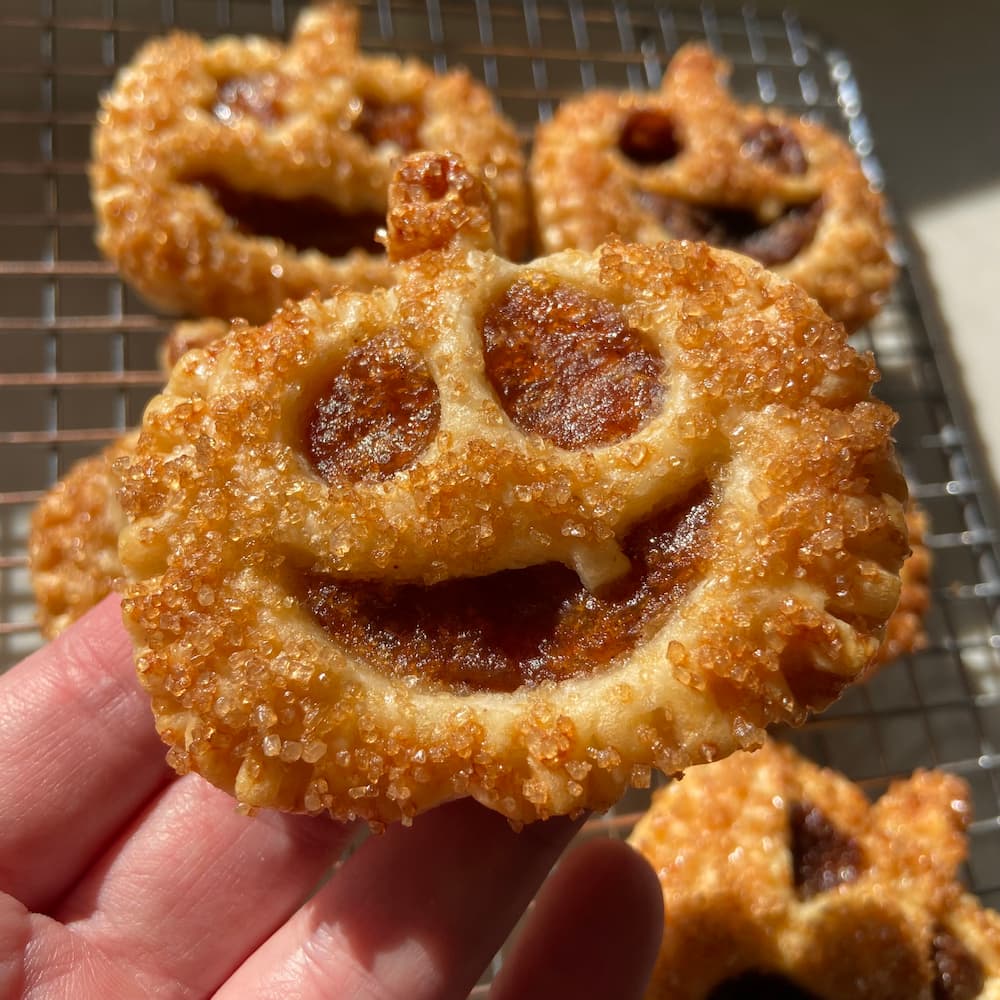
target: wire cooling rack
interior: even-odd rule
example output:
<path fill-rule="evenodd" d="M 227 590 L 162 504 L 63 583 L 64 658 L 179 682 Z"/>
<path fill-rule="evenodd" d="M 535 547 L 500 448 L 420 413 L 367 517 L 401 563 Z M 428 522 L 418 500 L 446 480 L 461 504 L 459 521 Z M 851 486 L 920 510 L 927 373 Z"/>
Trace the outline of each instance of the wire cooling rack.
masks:
<path fill-rule="evenodd" d="M 76 461 L 136 422 L 158 384 L 156 349 L 167 324 L 119 281 L 94 248 L 86 171 L 90 129 L 101 90 L 148 36 L 177 26 L 212 36 L 224 32 L 286 34 L 299 6 L 277 0 L 4 0 L 0 20 L 0 670 L 39 645 L 25 556 L 28 513 L 39 496 Z M 929 649 L 891 665 L 793 738 L 812 758 L 838 767 L 877 795 L 891 779 L 922 766 L 943 766 L 971 782 L 978 817 L 971 829 L 970 885 L 994 906 L 1000 904 L 1000 582 L 994 497 L 988 492 L 975 441 L 918 263 L 904 239 L 898 250 L 903 271 L 892 300 L 880 317 L 858 336 L 859 347 L 873 349 L 883 372 L 880 394 L 901 413 L 898 441 L 916 495 L 930 514 L 935 565 Z M 684 9 L 608 0 L 604 5 L 567 0 L 538 3 L 373 0 L 361 3 L 367 48 L 419 55 L 439 69 L 464 64 L 490 87 L 528 141 L 535 121 L 548 118 L 559 101 L 593 86 L 655 88 L 670 54 L 686 40 L 705 39 L 734 64 L 733 88 L 739 96 L 805 114 L 847 134 L 876 185 L 883 181 L 849 61 L 804 30 L 795 17 L 722 16 L 709 7 Z M 625 836 L 647 793 L 633 792 L 611 815 L 591 822 L 591 834 Z"/>

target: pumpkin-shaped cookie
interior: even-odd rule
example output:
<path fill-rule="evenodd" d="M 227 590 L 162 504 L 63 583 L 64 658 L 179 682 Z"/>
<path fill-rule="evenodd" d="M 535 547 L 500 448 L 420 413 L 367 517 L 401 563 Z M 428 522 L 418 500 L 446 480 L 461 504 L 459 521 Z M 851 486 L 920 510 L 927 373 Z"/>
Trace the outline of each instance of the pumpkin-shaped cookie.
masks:
<path fill-rule="evenodd" d="M 791 1000 L 981 1000 L 1000 997 L 1000 915 L 982 908 L 957 880 L 957 868 L 966 857 L 965 829 L 971 814 L 969 789 L 960 779 L 942 772 L 919 772 L 908 780 L 895 782 L 874 805 L 846 777 L 812 764 L 788 747 L 769 742 L 756 753 L 738 753 L 714 766 L 695 768 L 659 792 L 629 839 L 659 874 L 665 901 L 665 936 L 647 995 L 648 1000 L 746 1000 L 763 997 Z"/>
<path fill-rule="evenodd" d="M 304 10 L 287 46 L 257 37 L 211 41 L 180 33 L 149 42 L 122 72 L 103 101 L 95 134 L 91 182 L 101 249 L 148 300 L 166 311 L 264 322 L 283 301 L 342 284 L 363 290 L 390 281 L 390 270 L 377 235 L 385 220 L 387 190 L 396 159 L 414 149 L 454 150 L 485 173 L 495 194 L 500 247 L 515 259 L 526 250 L 528 222 L 523 160 L 515 130 L 497 111 L 488 92 L 461 70 L 438 75 L 419 61 L 365 56 L 358 51 L 357 12 L 347 5 L 333 3 Z"/>
<path fill-rule="evenodd" d="M 693 244 L 608 245 L 593 253 L 567 252 L 519 266 L 493 252 L 488 191 L 454 156 L 423 154 L 405 159 L 391 188 L 387 249 L 397 268 L 393 287 L 289 304 L 268 323 L 185 354 L 146 411 L 134 457 L 122 466 L 124 613 L 138 650 L 138 669 L 175 768 L 200 772 L 244 803 L 386 822 L 468 794 L 517 822 L 610 805 L 629 784 L 645 785 L 654 766 L 669 773 L 759 742 L 770 721 L 798 722 L 866 671 L 896 602 L 906 541 L 903 482 L 890 443 L 895 414 L 869 394 L 877 372 L 805 293 L 740 256 Z"/>
<path fill-rule="evenodd" d="M 627 240 L 655 243 L 666 238 L 701 240 L 747 254 L 801 285 L 829 314 L 853 330 L 877 312 L 896 273 L 888 248 L 891 235 L 880 195 L 875 192 L 847 142 L 821 126 L 772 109 L 736 103 L 725 86 L 730 67 L 703 45 L 691 44 L 680 49 L 669 64 L 659 91 L 618 93 L 598 91 L 565 102 L 550 122 L 538 127 L 530 171 L 535 200 L 540 247 L 548 252 L 571 248 L 592 250 L 614 233 Z"/>

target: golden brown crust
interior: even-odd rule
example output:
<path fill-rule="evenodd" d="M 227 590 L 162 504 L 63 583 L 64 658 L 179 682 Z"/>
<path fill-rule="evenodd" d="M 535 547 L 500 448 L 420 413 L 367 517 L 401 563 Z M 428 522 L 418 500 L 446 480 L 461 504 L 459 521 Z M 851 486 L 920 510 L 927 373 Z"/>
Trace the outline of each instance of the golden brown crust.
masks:
<path fill-rule="evenodd" d="M 135 442 L 135 434 L 128 434 L 109 445 L 99 453 L 82 460 L 42 498 L 32 515 L 28 546 L 29 566 L 37 603 L 38 620 L 43 637 L 52 638 L 110 593 L 123 573 L 118 555 L 118 534 L 125 520 L 114 494 L 115 482 L 110 466 L 120 457 L 131 452 Z"/>
<path fill-rule="evenodd" d="M 697 767 L 659 792 L 629 839 L 656 869 L 663 889 L 666 914 L 664 941 L 647 996 L 673 1000 L 706 1000 L 721 983 L 736 981 L 750 973 L 782 976 L 818 1000 L 895 1000 L 903 996 L 970 1000 L 1000 995 L 1000 917 L 981 908 L 956 880 L 957 868 L 966 857 L 965 829 L 970 817 L 970 791 L 961 779 L 939 772 L 917 772 L 910 780 L 896 782 L 873 806 L 847 778 L 809 763 L 790 748 L 770 741 L 755 753 L 738 753 L 711 767 Z M 964 988 L 950 991 L 938 969 L 949 965 L 953 982 L 962 979 Z"/>
<path fill-rule="evenodd" d="M 775 271 L 799 283 L 829 314 L 854 330 L 878 311 L 896 272 L 887 248 L 891 237 L 881 197 L 873 190 L 852 151 L 842 139 L 818 125 L 773 110 L 734 102 L 724 85 L 730 67 L 701 44 L 681 47 L 668 67 L 660 91 L 649 93 L 594 92 L 562 104 L 551 122 L 538 127 L 530 169 L 540 246 L 546 253 L 569 248 L 592 250 L 613 233 L 627 240 L 655 243 L 665 238 L 688 236 L 688 228 L 663 207 L 691 205 L 748 214 L 761 226 L 777 218 L 796 205 L 806 217 L 792 224 L 817 227 L 806 246 L 784 263 L 773 263 Z M 618 146 L 625 126 L 635 128 L 633 159 Z M 746 214 L 730 217 L 732 226 L 747 230 Z M 629 117 L 636 112 L 649 115 L 648 120 Z M 815 204 L 818 218 L 806 210 Z"/>
<path fill-rule="evenodd" d="M 651 766 L 670 772 L 760 741 L 770 721 L 799 722 L 863 672 L 875 654 L 898 593 L 898 569 L 906 549 L 902 483 L 889 438 L 895 414 L 869 396 L 875 368 L 800 289 L 739 256 L 696 245 L 609 245 L 592 254 L 566 252 L 521 267 L 482 249 L 478 193 L 453 158 L 425 155 L 405 160 L 390 195 L 390 254 L 400 262 L 394 287 L 365 294 L 345 291 L 287 306 L 268 324 L 185 355 L 147 410 L 134 459 L 123 465 L 125 617 L 137 645 L 139 670 L 175 768 L 198 771 L 245 803 L 389 822 L 467 793 L 516 822 L 610 805 L 628 785 L 648 783 Z M 322 626 L 299 598 L 316 577 L 356 590 L 378 580 L 373 602 L 396 589 L 544 564 L 567 565 L 600 596 L 629 568 L 622 538 L 652 513 L 690 508 L 692 494 L 706 497 L 704 522 L 678 543 L 676 560 L 684 582 L 621 654 L 565 677 L 494 691 L 445 664 L 432 681 L 390 655 L 382 667 Z M 483 349 L 483 318 L 516 287 L 619 318 L 627 335 L 660 357 L 658 406 L 632 431 L 597 445 L 559 447 L 541 433 L 522 432 L 490 384 Z M 303 417 L 316 390 L 355 359 L 388 343 L 431 388 L 426 439 L 390 473 L 319 476 L 303 443 Z M 406 239 L 426 248 L 424 213 L 447 245 L 411 257 Z M 422 177 L 435 190 L 434 175 L 450 179 L 434 199 L 414 196 Z"/>
<path fill-rule="evenodd" d="M 877 657 L 877 663 L 885 664 L 901 656 L 913 654 L 927 647 L 928 640 L 925 618 L 930 605 L 930 576 L 932 564 L 930 551 L 925 543 L 925 534 L 927 530 L 927 513 L 912 501 L 905 512 L 911 553 L 904 562 L 901 571 L 901 588 L 899 602 L 887 624 L 885 639 Z"/>
<path fill-rule="evenodd" d="M 222 207 L 241 200 L 238 196 L 214 197 L 207 184 L 270 198 L 267 222 L 284 226 L 297 215 L 301 227 L 316 229 L 315 216 L 324 205 L 347 216 L 366 215 L 366 246 L 386 208 L 386 192 L 402 143 L 430 149 L 454 150 L 487 174 L 496 198 L 500 246 L 515 260 L 525 252 L 528 234 L 527 197 L 523 158 L 514 128 L 497 112 L 489 93 L 462 70 L 438 76 L 418 61 L 364 56 L 357 51 L 357 12 L 336 2 L 305 10 L 287 47 L 265 39 L 225 37 L 211 42 L 180 33 L 146 44 L 103 100 L 95 136 L 91 179 L 101 249 L 146 298 L 166 311 L 264 322 L 284 300 L 343 285 L 362 290 L 389 283 L 391 272 L 383 254 L 357 248 L 343 255 L 296 248 L 280 239 L 249 235 Z M 366 117 L 369 108 L 387 108 L 388 126 L 373 128 Z M 280 205 L 311 198 L 304 211 L 281 210 Z M 391 119 L 397 108 L 413 110 L 413 121 Z M 325 239 L 344 223 L 326 225 Z"/>
<path fill-rule="evenodd" d="M 36 600 L 40 632 L 50 640 L 109 594 L 123 574 L 118 554 L 118 534 L 125 521 L 115 495 L 117 482 L 112 469 L 114 462 L 134 451 L 136 433 L 128 433 L 99 452 L 76 463 L 67 474 L 45 494 L 33 511 L 28 544 L 29 569 Z M 206 346 L 229 332 L 230 324 L 216 318 L 176 323 L 161 346 L 159 357 L 161 369 L 167 377 L 174 363 L 189 349 Z"/>
<path fill-rule="evenodd" d="M 230 328 L 230 322 L 215 318 L 208 318 L 199 320 L 181 321 L 174 325 L 160 346 L 158 357 L 161 372 L 167 379 L 175 363 L 189 350 L 206 347 L 226 334 Z"/>

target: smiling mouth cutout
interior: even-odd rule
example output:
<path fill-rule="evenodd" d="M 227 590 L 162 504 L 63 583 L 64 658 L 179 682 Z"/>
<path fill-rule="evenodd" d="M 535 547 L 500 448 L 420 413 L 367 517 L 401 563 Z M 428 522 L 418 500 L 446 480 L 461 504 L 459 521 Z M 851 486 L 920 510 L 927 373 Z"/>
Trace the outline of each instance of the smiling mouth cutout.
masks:
<path fill-rule="evenodd" d="M 635 526 L 622 546 L 632 565 L 627 574 L 593 594 L 586 589 L 573 571 L 558 563 L 506 571 L 479 578 L 457 579 L 430 586 L 335 582 L 316 577 L 305 577 L 305 603 L 318 622 L 346 649 L 384 673 L 463 691 L 507 692 L 544 681 L 561 681 L 600 670 L 641 642 L 653 628 L 661 625 L 675 603 L 686 594 L 712 553 L 707 542 L 714 502 L 711 489 L 705 483 L 677 505 Z"/>
<path fill-rule="evenodd" d="M 786 207 L 775 219 L 764 223 L 754 211 L 720 206 L 702 205 L 641 190 L 636 196 L 640 203 L 657 217 L 672 238 L 702 241 L 714 246 L 746 254 L 767 267 L 788 263 L 809 247 L 815 236 L 823 211 L 823 199 L 819 198 L 806 204 Z"/>

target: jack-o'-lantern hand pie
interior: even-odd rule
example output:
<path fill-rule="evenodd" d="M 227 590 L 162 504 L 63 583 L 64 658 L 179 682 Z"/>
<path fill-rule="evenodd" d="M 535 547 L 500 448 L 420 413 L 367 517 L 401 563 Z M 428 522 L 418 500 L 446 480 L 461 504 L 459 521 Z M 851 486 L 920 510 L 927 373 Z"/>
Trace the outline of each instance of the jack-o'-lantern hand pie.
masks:
<path fill-rule="evenodd" d="M 972 817 L 971 790 L 959 777 L 940 771 L 921 771 L 893 783 L 874 805 L 847 777 L 814 764 L 790 748 L 770 741 L 754 753 L 737 753 L 716 765 L 696 768 L 658 792 L 628 839 L 660 875 L 665 907 L 665 935 L 645 1000 L 736 1000 L 743 997 L 794 1000 L 995 1000 L 1000 994 L 1000 914 L 984 908 L 959 882 L 959 867 L 969 854 L 965 832 Z"/>
<path fill-rule="evenodd" d="M 847 142 L 822 126 L 770 108 L 737 103 L 726 88 L 730 66 L 701 44 L 682 46 L 670 62 L 658 92 L 596 92 L 563 103 L 552 120 L 538 128 L 530 169 L 540 245 L 546 253 L 569 248 L 592 250 L 614 233 L 627 240 L 654 243 L 668 238 L 699 240 L 744 253 L 801 285 L 833 317 L 853 331 L 878 312 L 897 271 L 889 251 L 891 233 L 881 196 L 875 191 Z"/>
<path fill-rule="evenodd" d="M 419 154 L 404 160 L 389 192 L 388 251 L 398 271 L 392 288 L 290 303 L 267 324 L 186 354 L 146 411 L 134 457 L 122 465 L 124 615 L 137 646 L 137 663 L 174 768 L 199 772 L 249 807 L 271 806 L 385 823 L 468 794 L 517 823 L 611 805 L 627 786 L 760 742 L 769 722 L 800 722 L 866 671 L 898 597 L 900 564 L 907 550 L 902 481 L 889 436 L 896 416 L 869 393 L 877 372 L 804 292 L 743 257 L 696 244 L 608 245 L 592 253 L 566 252 L 519 266 L 493 252 L 488 192 L 455 157 Z"/>
<path fill-rule="evenodd" d="M 167 312 L 265 322 L 284 300 L 343 285 L 362 290 L 389 283 L 392 274 L 376 234 L 385 224 L 387 189 L 398 157 L 417 149 L 453 150 L 486 175 L 497 197 L 498 241 L 504 253 L 516 259 L 525 252 L 529 229 L 524 161 L 515 129 L 498 111 L 488 91 L 461 69 L 439 75 L 418 61 L 366 55 L 358 51 L 358 14 L 351 6 L 334 2 L 303 11 L 287 46 L 257 37 L 205 40 L 179 32 L 145 45 L 104 97 L 95 133 L 91 183 L 101 249 L 145 298 Z"/>

